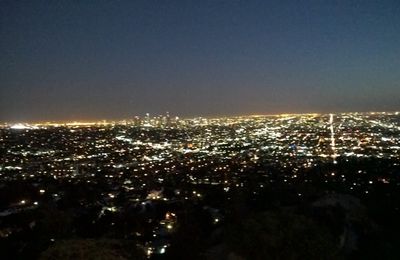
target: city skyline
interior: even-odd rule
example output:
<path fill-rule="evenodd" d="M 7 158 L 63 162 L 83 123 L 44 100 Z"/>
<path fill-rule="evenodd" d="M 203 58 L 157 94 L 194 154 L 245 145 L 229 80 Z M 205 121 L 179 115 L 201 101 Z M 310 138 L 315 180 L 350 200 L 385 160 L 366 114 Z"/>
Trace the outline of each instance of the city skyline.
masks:
<path fill-rule="evenodd" d="M 293 113 L 260 114 L 244 114 L 230 115 L 208 116 L 201 115 L 191 116 L 170 115 L 169 112 L 151 115 L 149 112 L 142 115 L 136 115 L 125 118 L 99 119 L 75 119 L 63 120 L 59 119 L 51 120 L 23 121 L 0 121 L 0 124 L 7 125 L 11 127 L 16 125 L 25 126 L 45 125 L 54 126 L 69 126 L 67 125 L 73 126 L 96 125 L 133 123 L 137 119 L 142 121 L 148 116 L 151 120 L 164 119 L 170 116 L 175 120 L 189 120 L 201 118 L 206 119 L 217 119 L 246 118 L 269 117 L 277 117 L 300 116 L 313 115 L 315 116 L 332 115 L 361 114 L 370 115 L 380 114 L 385 115 L 396 115 L 400 114 L 400 111 L 350 111 L 346 112 L 315 112 Z"/>
<path fill-rule="evenodd" d="M 55 120 L 92 120 L 128 118 L 132 115 L 169 113 L 187 117 L 316 112 L 393 111 L 399 110 L 400 22 L 398 1 L 331 1 L 324 3 L 316 1 L 292 2 L 270 1 L 204 1 L 200 3 L 192 1 L 161 2 L 157 1 L 81 2 L 59 1 L 53 4 L 46 1 L 27 2 L 1 1 L 0 6 L 0 52 L 3 58 L 0 64 L 0 122 L 25 122 Z"/>

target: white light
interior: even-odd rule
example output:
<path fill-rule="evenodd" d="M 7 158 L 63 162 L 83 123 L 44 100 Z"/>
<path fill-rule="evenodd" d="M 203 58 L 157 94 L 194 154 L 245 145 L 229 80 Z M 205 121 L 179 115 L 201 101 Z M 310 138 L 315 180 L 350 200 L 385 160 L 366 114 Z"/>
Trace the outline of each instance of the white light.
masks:
<path fill-rule="evenodd" d="M 12 129 L 19 129 L 17 130 L 26 129 L 30 129 L 30 127 L 26 125 L 19 123 L 17 124 L 15 124 L 10 127 Z"/>

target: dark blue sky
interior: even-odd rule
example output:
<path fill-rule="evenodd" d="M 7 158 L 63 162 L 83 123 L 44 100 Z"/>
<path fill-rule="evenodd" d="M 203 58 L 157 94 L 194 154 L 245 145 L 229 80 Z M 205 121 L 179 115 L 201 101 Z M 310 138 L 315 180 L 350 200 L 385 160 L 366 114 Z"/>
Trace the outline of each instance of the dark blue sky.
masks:
<path fill-rule="evenodd" d="M 0 121 L 14 121 L 108 119 L 128 118 L 148 112 L 153 115 L 168 112 L 179 116 L 258 114 L 294 112 L 369 111 L 400 110 L 400 1 L 352 1 L 348 0 L 328 1 L 241 1 L 237 0 L 191 1 L 77 1 L 50 1 L 0 1 Z"/>

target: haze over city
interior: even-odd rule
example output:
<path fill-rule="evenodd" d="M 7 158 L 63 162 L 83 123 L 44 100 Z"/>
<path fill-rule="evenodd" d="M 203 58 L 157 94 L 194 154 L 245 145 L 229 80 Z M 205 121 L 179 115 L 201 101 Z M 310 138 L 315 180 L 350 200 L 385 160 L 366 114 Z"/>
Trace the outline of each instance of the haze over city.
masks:
<path fill-rule="evenodd" d="M 169 111 L 172 115 L 187 116 L 209 116 L 317 112 L 382 111 L 395 111 L 399 109 L 400 83 L 400 1 L 235 1 L 0 1 L 0 79 L 0 121 L 7 122 L 59 120 L 91 120 L 131 118 L 135 115 L 159 115 Z"/>

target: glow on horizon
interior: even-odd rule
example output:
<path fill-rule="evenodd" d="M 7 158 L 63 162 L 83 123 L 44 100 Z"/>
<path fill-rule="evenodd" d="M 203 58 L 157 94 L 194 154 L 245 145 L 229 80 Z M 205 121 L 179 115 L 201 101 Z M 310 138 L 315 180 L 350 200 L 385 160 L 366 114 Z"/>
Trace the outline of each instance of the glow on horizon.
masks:
<path fill-rule="evenodd" d="M 52 121 L 41 122 L 25 123 L 27 122 L 9 123 L 5 122 L 3 125 L 12 129 L 29 129 L 36 128 L 42 126 L 48 126 L 59 127 L 63 126 L 74 127 L 85 126 L 90 127 L 88 126 L 104 125 L 125 124 L 133 119 L 134 117 L 125 119 L 117 120 L 106 120 L 80 121 L 75 120 L 69 121 L 58 121 L 60 122 Z M 198 116 L 183 118 L 180 120 L 190 120 L 198 118 L 212 119 L 235 118 L 260 117 L 279 117 L 302 116 L 315 116 L 343 114 L 369 114 L 373 115 L 378 114 L 399 115 L 400 111 L 369 111 L 367 112 L 349 112 L 327 113 L 317 113 L 313 112 L 301 113 L 288 113 L 266 114 L 255 114 L 232 116 L 222 116 L 216 117 Z"/>

